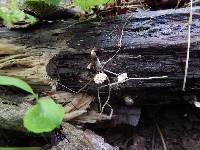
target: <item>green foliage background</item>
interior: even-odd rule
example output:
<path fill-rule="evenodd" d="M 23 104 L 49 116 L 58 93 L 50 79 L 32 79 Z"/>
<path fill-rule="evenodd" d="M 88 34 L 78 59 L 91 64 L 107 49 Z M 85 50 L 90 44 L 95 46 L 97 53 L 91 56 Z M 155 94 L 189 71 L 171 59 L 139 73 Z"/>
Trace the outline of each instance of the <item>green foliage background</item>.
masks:
<path fill-rule="evenodd" d="M 95 6 L 109 3 L 113 3 L 115 1 L 113 0 L 74 0 L 74 4 L 84 10 L 87 10 Z"/>

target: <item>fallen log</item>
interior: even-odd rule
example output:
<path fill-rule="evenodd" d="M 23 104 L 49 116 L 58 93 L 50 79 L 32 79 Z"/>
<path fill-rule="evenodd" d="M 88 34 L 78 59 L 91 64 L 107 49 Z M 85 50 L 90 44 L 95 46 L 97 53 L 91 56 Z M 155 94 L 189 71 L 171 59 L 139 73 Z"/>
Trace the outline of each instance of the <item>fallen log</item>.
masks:
<path fill-rule="evenodd" d="M 132 80 L 114 87 L 112 87 L 113 94 L 123 97 L 125 94 L 132 95 L 140 103 L 146 102 L 151 103 L 150 99 L 157 99 L 159 103 L 161 98 L 171 102 L 175 100 L 182 100 L 181 94 L 184 72 L 187 44 L 187 39 L 188 33 L 187 28 L 189 8 L 184 8 L 175 10 L 147 11 L 129 14 L 108 18 L 101 21 L 95 20 L 91 21 L 79 22 L 75 20 L 70 20 L 62 22 L 57 22 L 41 25 L 39 28 L 25 31 L 10 31 L 5 28 L 0 28 L 0 74 L 5 75 L 14 76 L 25 80 L 33 86 L 39 91 L 44 91 L 51 88 L 52 83 L 59 82 L 56 88 L 66 90 L 71 89 L 76 92 L 92 80 L 96 72 L 86 69 L 91 60 L 90 56 L 91 48 L 95 47 L 97 50 L 97 56 L 102 63 L 105 62 L 119 50 L 119 43 L 121 42 L 119 54 L 111 61 L 105 65 L 105 69 L 117 73 L 127 73 L 129 77 L 169 76 L 164 79 L 140 80 Z M 200 7 L 194 7 L 193 23 L 191 33 L 191 40 L 190 59 L 187 80 L 186 91 L 193 95 L 197 94 L 200 87 L 200 76 L 199 72 L 200 66 L 199 55 L 200 57 L 199 38 L 200 30 L 199 15 L 194 15 L 200 11 Z M 84 90 L 87 91 L 96 92 L 97 86 L 91 81 Z M 117 80 L 116 76 L 108 73 L 111 83 Z M 66 89 L 59 85 L 65 85 Z M 108 92 L 105 88 L 104 92 Z"/>
<path fill-rule="evenodd" d="M 84 131 L 76 129 L 74 126 L 68 124 L 64 124 L 63 126 L 64 128 L 63 132 L 70 137 L 68 139 L 68 137 L 58 143 L 58 145 L 52 147 L 51 150 L 59 150 L 57 149 L 63 150 L 61 149 L 69 150 L 73 149 L 90 150 L 97 150 L 101 149 L 110 150 L 116 150 L 120 149 L 118 147 L 114 147 L 107 143 L 105 143 L 104 139 L 101 137 L 92 132 L 93 131 L 87 130 Z"/>

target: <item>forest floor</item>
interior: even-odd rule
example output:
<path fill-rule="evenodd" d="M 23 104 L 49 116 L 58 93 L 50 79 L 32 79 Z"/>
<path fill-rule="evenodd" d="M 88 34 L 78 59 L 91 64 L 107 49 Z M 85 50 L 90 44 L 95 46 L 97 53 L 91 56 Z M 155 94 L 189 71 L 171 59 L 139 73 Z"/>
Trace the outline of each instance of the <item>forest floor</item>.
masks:
<path fill-rule="evenodd" d="M 152 106 L 143 107 L 140 120 L 139 125 L 135 127 L 124 125 L 116 126 L 115 128 L 107 126 L 110 123 L 106 122 L 99 124 L 91 124 L 84 127 L 93 131 L 104 138 L 106 142 L 121 149 L 134 150 L 160 150 L 164 149 L 162 141 L 160 136 L 163 136 L 163 140 L 168 150 L 198 150 L 200 146 L 200 121 L 199 110 L 187 104 L 182 104 L 178 105 Z M 45 150 L 46 144 L 50 145 L 54 145 L 58 141 L 59 137 L 55 137 L 55 131 L 50 137 L 50 139 L 39 137 L 33 137 L 26 134 L 10 131 L 4 130 L 0 130 L 0 146 L 17 146 L 21 147 L 30 146 L 43 146 Z"/>

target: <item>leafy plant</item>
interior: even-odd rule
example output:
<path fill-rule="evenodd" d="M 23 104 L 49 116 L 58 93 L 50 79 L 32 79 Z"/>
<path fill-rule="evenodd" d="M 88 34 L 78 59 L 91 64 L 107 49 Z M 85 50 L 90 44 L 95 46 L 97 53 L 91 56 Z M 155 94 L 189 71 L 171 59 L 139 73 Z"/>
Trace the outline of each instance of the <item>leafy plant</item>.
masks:
<path fill-rule="evenodd" d="M 113 0 L 74 0 L 74 4 L 84 10 L 86 10 L 90 9 L 95 6 L 109 3 L 113 3 L 115 1 Z"/>
<path fill-rule="evenodd" d="M 0 76 L 0 85 L 7 86 L 14 86 L 23 90 L 32 94 L 36 99 L 38 98 L 37 94 L 35 94 L 30 86 L 25 82 L 19 79 L 12 77 L 4 76 Z"/>
<path fill-rule="evenodd" d="M 64 116 L 64 108 L 60 105 L 55 103 L 52 99 L 48 98 L 40 98 L 37 103 L 37 104 L 33 106 L 25 113 L 24 118 L 24 125 L 28 130 L 36 133 L 47 132 L 51 131 L 56 128 L 60 125 Z"/>
<path fill-rule="evenodd" d="M 34 93 L 31 87 L 25 82 L 19 79 L 14 78 L 12 77 L 4 76 L 0 76 L 0 85 L 5 86 L 14 86 L 19 88 L 25 91 L 30 93 L 36 98 L 37 102 L 37 103 L 27 110 L 23 118 L 24 126 L 30 131 L 36 133 L 49 132 L 53 130 L 58 127 L 61 123 L 64 116 L 64 108 L 60 105 L 55 103 L 51 98 L 45 97 L 38 99 L 38 95 Z"/>
<path fill-rule="evenodd" d="M 4 21 L 4 23 L 8 28 L 12 28 L 17 24 L 22 24 L 22 23 L 27 26 L 30 25 L 35 24 L 37 21 L 38 20 L 34 17 L 30 15 L 25 13 L 19 9 L 18 5 L 18 1 L 11 0 L 7 7 L 5 6 L 1 6 L 0 9 L 0 19 L 1 17 Z"/>

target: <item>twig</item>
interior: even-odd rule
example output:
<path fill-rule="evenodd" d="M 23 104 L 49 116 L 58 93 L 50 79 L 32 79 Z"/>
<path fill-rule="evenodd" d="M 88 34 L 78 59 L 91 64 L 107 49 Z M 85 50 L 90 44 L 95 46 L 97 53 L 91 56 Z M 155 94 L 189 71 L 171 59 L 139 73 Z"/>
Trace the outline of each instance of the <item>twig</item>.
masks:
<path fill-rule="evenodd" d="M 102 107 L 100 95 L 100 88 L 98 86 L 97 90 L 98 96 L 99 106 L 100 112 L 103 110 L 101 109 Z"/>
<path fill-rule="evenodd" d="M 154 127 L 152 134 L 151 146 L 151 150 L 154 150 L 155 144 L 155 131 L 156 131 Z"/>
<path fill-rule="evenodd" d="M 183 0 L 178 0 L 177 3 L 176 8 L 178 8 L 180 4 L 180 2 Z"/>
<path fill-rule="evenodd" d="M 118 49 L 112 57 L 107 60 L 104 64 L 102 68 L 104 68 L 106 64 L 107 64 L 115 58 L 120 51 L 122 46 L 122 40 L 124 33 L 124 29 L 127 24 L 129 20 L 133 15 L 132 13 L 127 19 L 127 20 L 124 24 L 122 28 L 120 38 L 118 44 L 117 43 Z"/>
<path fill-rule="evenodd" d="M 57 84 L 70 91 L 73 93 L 77 93 L 75 91 L 62 84 L 58 82 L 56 82 Z"/>
<path fill-rule="evenodd" d="M 118 74 L 113 72 L 106 69 L 103 69 L 103 71 L 114 75 L 116 76 L 120 75 Z"/>
<path fill-rule="evenodd" d="M 111 90 L 111 86 L 109 86 L 108 89 L 108 96 L 106 101 L 103 105 L 101 109 L 100 116 L 102 114 L 106 105 L 108 105 L 108 101 L 110 100 Z M 108 82 L 108 86 L 110 83 L 110 82 L 109 78 L 107 78 Z M 100 89 L 100 88 L 101 87 L 97 88 Z M 99 91 L 98 90 L 98 92 L 99 92 Z M 110 107 L 111 107 L 111 106 L 110 105 Z"/>
<path fill-rule="evenodd" d="M 110 103 L 108 103 L 110 99 L 111 93 L 111 86 L 109 86 L 108 89 L 108 96 L 106 101 L 101 108 L 101 104 L 100 91 L 100 87 L 98 87 L 98 99 L 99 103 L 100 107 L 99 105 L 100 109 L 100 111 L 99 118 L 101 116 L 103 112 L 106 105 L 110 107 L 111 111 L 110 112 L 109 118 L 111 119 L 113 114 L 113 109 L 111 105 L 108 104 Z M 108 77 L 107 76 L 108 84 L 110 84 L 110 81 Z"/>
<path fill-rule="evenodd" d="M 157 129 L 161 139 L 163 146 L 164 150 L 168 150 L 167 149 L 165 142 L 164 137 L 159 126 L 158 126 L 157 122 L 155 122 L 156 126 Z"/>
<path fill-rule="evenodd" d="M 85 84 L 81 89 L 78 89 L 80 90 L 75 93 L 78 94 L 90 84 L 94 79 L 92 79 L 94 78 L 90 79 L 90 81 Z"/>
<path fill-rule="evenodd" d="M 161 76 L 159 77 L 154 77 L 140 78 L 129 78 L 125 80 L 125 82 L 131 80 L 146 80 L 159 79 L 167 78 L 169 76 Z M 119 82 L 115 82 L 107 85 L 104 85 L 99 88 L 101 88 L 109 86 L 111 86 L 119 84 Z"/>
<path fill-rule="evenodd" d="M 192 18 L 192 14 L 193 16 L 192 12 L 193 6 L 192 0 L 190 0 L 190 14 L 188 28 L 188 40 L 187 55 L 185 68 L 185 72 L 183 84 L 182 90 L 185 91 L 186 82 L 187 78 L 188 71 L 189 61 L 190 48 L 191 44 L 191 32 Z"/>
<path fill-rule="evenodd" d="M 108 96 L 106 101 L 102 107 L 100 115 L 101 114 L 102 114 L 106 105 L 108 105 L 109 99 L 110 101 L 111 90 L 111 86 L 109 86 L 108 89 Z"/>

